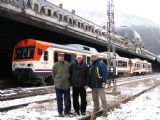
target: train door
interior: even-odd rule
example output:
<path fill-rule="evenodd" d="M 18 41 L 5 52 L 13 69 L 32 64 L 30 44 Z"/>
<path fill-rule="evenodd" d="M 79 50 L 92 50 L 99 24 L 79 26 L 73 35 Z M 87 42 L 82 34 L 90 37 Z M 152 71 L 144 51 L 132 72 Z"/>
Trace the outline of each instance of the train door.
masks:
<path fill-rule="evenodd" d="M 47 71 L 47 70 L 51 70 L 53 65 L 53 61 L 52 63 L 53 59 L 52 55 L 53 57 L 52 51 L 53 50 L 49 49 L 45 51 L 44 50 L 43 62 L 44 60 L 43 64 L 43 68 Z"/>
<path fill-rule="evenodd" d="M 43 67 L 41 68 L 46 69 L 47 67 L 49 57 L 49 53 L 47 49 L 45 52 L 44 50 L 43 59 L 42 65 Z"/>
<path fill-rule="evenodd" d="M 83 61 L 89 66 L 91 63 L 91 57 L 88 55 L 83 55 Z"/>
<path fill-rule="evenodd" d="M 91 57 L 88 55 L 86 55 L 86 64 L 89 66 L 91 63 Z"/>

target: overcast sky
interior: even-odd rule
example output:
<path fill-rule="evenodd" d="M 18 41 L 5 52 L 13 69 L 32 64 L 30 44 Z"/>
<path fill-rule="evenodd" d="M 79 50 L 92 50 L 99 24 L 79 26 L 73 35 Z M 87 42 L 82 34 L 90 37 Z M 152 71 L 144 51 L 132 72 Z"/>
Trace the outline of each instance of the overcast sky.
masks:
<path fill-rule="evenodd" d="M 101 25 L 106 24 L 107 18 L 106 16 L 107 12 L 107 0 L 47 0 L 57 5 L 59 5 L 59 3 L 63 3 L 63 8 L 69 10 L 70 12 L 73 8 L 76 12 L 76 14 L 82 17 L 92 21 L 97 24 Z M 119 22 L 117 21 L 116 20 L 116 16 L 121 13 L 125 13 L 139 16 L 150 19 L 154 22 L 159 24 L 160 26 L 160 13 L 159 15 L 160 7 L 160 0 L 114 0 L 115 10 L 115 22 Z"/>

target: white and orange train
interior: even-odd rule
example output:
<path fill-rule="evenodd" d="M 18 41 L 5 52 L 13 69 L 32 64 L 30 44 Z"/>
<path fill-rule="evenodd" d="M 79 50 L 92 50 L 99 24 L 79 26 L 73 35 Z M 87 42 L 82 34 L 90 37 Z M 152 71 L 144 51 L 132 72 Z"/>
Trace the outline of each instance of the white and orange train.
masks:
<path fill-rule="evenodd" d="M 52 67 L 57 60 L 57 53 L 60 52 L 64 52 L 65 54 L 65 60 L 66 60 L 71 63 L 75 60 L 75 56 L 77 53 L 83 55 L 83 60 L 89 65 L 91 62 L 91 58 L 90 58 L 92 53 L 97 53 L 97 54 L 101 60 L 102 59 L 106 64 L 107 62 L 107 54 L 105 53 L 100 53 L 94 48 L 78 44 L 74 44 L 60 45 L 41 41 L 32 39 L 25 39 L 16 44 L 15 49 L 14 47 L 12 62 L 12 67 L 13 75 L 20 80 L 26 83 L 42 82 L 40 81 L 43 79 L 49 79 L 51 76 Z M 116 75 L 131 74 L 141 74 L 150 73 L 152 72 L 152 68 L 151 64 L 146 61 L 142 61 L 139 59 L 130 59 L 122 57 L 121 57 L 117 55 L 116 58 Z"/>
<path fill-rule="evenodd" d="M 76 44 L 62 45 L 55 44 L 41 41 L 36 40 L 32 39 L 25 39 L 16 44 L 15 48 L 14 49 L 12 61 L 12 67 L 13 75 L 20 80 L 22 80 L 26 83 L 30 83 L 37 82 L 43 79 L 50 78 L 53 65 L 57 60 L 57 53 L 60 52 L 64 52 L 65 54 L 65 60 L 69 61 L 67 62 L 71 62 L 75 59 L 75 55 L 78 53 L 83 55 L 83 57 L 84 61 L 88 64 L 90 64 L 90 59 L 91 53 L 95 53 L 97 52 L 96 49 L 89 47 Z"/>
<path fill-rule="evenodd" d="M 150 63 L 145 60 L 141 60 L 137 58 L 133 59 L 129 59 L 129 62 L 130 74 L 137 75 L 145 74 L 150 73 L 152 73 L 152 67 L 151 63 Z"/>

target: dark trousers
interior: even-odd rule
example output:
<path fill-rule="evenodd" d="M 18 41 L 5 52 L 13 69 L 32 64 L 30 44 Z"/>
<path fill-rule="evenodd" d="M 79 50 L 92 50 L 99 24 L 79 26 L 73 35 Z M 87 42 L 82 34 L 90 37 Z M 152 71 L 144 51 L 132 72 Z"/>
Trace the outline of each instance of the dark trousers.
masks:
<path fill-rule="evenodd" d="M 71 109 L 71 104 L 70 93 L 70 89 L 66 90 L 62 90 L 62 89 L 55 88 L 56 91 L 57 103 L 58 112 L 61 113 L 63 112 L 63 100 L 64 102 L 65 107 L 64 112 L 66 113 L 70 113 Z"/>
<path fill-rule="evenodd" d="M 79 110 L 81 110 L 81 113 L 85 113 L 86 111 L 86 107 L 87 103 L 86 98 L 86 91 L 84 87 L 73 87 L 73 106 L 76 113 L 79 113 Z M 79 95 L 81 99 L 81 106 L 79 103 Z"/>

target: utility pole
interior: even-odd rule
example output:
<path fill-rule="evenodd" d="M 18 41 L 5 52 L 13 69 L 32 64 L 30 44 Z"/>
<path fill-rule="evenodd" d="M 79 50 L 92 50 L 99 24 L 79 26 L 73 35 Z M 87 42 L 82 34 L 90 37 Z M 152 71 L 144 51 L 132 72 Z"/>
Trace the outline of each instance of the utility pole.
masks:
<path fill-rule="evenodd" d="M 116 74 L 116 54 L 115 39 L 115 28 L 114 13 L 114 1 L 112 0 L 107 0 L 107 61 L 108 71 L 110 76 L 114 83 L 114 78 Z"/>

